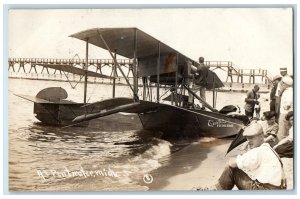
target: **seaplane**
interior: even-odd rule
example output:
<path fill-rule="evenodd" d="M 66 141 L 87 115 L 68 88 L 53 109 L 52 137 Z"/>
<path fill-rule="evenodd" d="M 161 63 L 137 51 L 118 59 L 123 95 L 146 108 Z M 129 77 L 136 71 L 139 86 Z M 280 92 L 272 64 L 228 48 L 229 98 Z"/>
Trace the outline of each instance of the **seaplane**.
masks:
<path fill-rule="evenodd" d="M 132 97 L 116 97 L 88 104 L 83 104 L 77 103 L 76 106 L 80 111 L 75 114 L 63 111 L 63 115 L 68 119 L 68 122 L 59 122 L 68 126 L 72 126 L 98 118 L 118 113 L 137 114 L 144 129 L 162 132 L 162 138 L 167 137 L 209 137 L 222 138 L 236 136 L 248 122 L 246 116 L 226 110 L 230 105 L 225 107 L 219 111 L 214 108 L 216 103 L 216 89 L 225 86 L 214 72 L 209 70 L 207 89 L 213 90 L 213 107 L 204 100 L 192 89 L 194 84 L 192 70 L 192 66 L 198 67 L 198 63 L 139 29 L 134 28 L 95 28 L 86 30 L 70 35 L 70 37 L 84 41 L 86 46 L 86 61 L 88 56 L 88 47 L 90 44 L 108 51 L 112 58 L 115 65 L 121 73 L 132 93 Z M 61 94 L 52 94 L 56 97 L 59 97 L 61 104 L 61 98 L 67 97 L 65 93 L 56 88 L 57 91 L 53 90 L 49 95 L 39 94 L 33 99 L 22 96 L 26 99 L 31 100 L 35 103 L 35 108 L 42 104 L 54 104 L 53 100 L 48 99 L 52 93 L 63 93 Z M 133 80 L 131 83 L 117 61 L 116 54 L 132 60 Z M 204 110 L 194 103 L 190 107 L 189 96 L 201 102 L 206 108 Z M 41 121 L 46 121 L 40 117 L 41 112 L 35 111 Z M 88 76 L 87 68 L 85 68 L 85 81 Z M 163 98 L 167 92 L 169 96 Z M 138 86 L 140 81 L 143 86 Z M 98 75 L 91 72 L 90 75 Z M 162 93 L 162 89 L 168 90 Z M 43 118 L 50 117 L 48 115 Z"/>
<path fill-rule="evenodd" d="M 163 137 L 193 137 L 197 136 L 223 138 L 237 135 L 248 122 L 243 115 L 237 114 L 229 114 L 217 110 L 205 101 L 192 90 L 193 78 L 191 70 L 192 65 L 197 67 L 198 63 L 172 48 L 166 44 L 158 40 L 137 28 L 93 28 L 70 35 L 70 37 L 76 38 L 85 42 L 87 47 L 86 50 L 88 55 L 88 45 L 91 44 L 108 51 L 114 61 L 114 63 L 121 72 L 132 93 L 132 98 L 113 98 L 85 105 L 82 107 L 93 109 L 93 113 L 87 113 L 74 118 L 73 122 L 78 123 L 121 112 L 138 114 L 139 118 L 144 129 L 149 130 L 159 131 L 163 133 Z M 118 63 L 116 58 L 116 54 L 132 60 L 133 66 L 133 83 L 131 84 Z M 213 71 L 209 71 L 207 89 L 213 89 L 214 105 L 216 100 L 215 94 L 215 90 L 220 87 L 225 86 Z M 198 100 L 208 109 L 204 110 L 194 105 L 190 107 L 188 102 L 189 94 Z M 165 98 L 161 99 L 165 93 L 160 92 L 162 87 L 168 87 L 170 95 Z M 138 81 L 142 82 L 141 96 L 138 95 L 139 91 Z M 95 104 L 98 108 L 93 108 Z"/>

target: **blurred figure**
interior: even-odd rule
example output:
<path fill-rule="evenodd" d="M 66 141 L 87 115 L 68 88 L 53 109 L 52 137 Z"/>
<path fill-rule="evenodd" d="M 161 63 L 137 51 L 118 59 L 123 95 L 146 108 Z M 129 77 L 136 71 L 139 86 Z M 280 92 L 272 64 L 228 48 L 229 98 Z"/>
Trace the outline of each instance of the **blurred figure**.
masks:
<path fill-rule="evenodd" d="M 280 100 L 280 112 L 278 125 L 279 123 L 278 137 L 279 141 L 284 138 L 288 135 L 288 130 L 290 127 L 290 126 L 287 120 L 285 119 L 286 115 L 288 112 L 293 110 L 293 80 L 290 76 L 286 76 L 282 78 L 280 86 L 281 97 Z"/>
<path fill-rule="evenodd" d="M 275 96 L 279 81 L 280 82 L 282 78 L 280 75 L 276 75 L 273 79 L 272 82 L 273 86 L 270 93 L 270 111 L 275 111 L 276 96 Z"/>
<path fill-rule="evenodd" d="M 255 116 L 257 119 L 260 119 L 260 115 L 261 107 L 259 99 L 260 98 L 260 94 L 257 94 L 256 97 L 258 98 L 256 98 L 258 102 L 259 103 L 255 104 L 254 108 Z"/>
<path fill-rule="evenodd" d="M 259 90 L 260 89 L 258 85 L 254 85 L 254 88 L 252 90 L 247 92 L 247 97 L 246 95 L 245 101 L 246 103 L 244 107 L 245 111 L 245 115 L 246 115 L 251 119 L 253 118 L 254 110 L 255 105 L 259 103 L 257 99 L 257 94 Z"/>
<path fill-rule="evenodd" d="M 280 114 L 280 104 L 281 96 L 283 91 L 280 88 L 282 87 L 280 86 L 282 83 L 282 79 L 278 84 L 275 94 L 275 107 L 276 117 L 276 121 L 278 121 Z M 288 76 L 287 72 L 287 68 L 280 68 L 280 73 L 282 77 L 282 78 Z"/>

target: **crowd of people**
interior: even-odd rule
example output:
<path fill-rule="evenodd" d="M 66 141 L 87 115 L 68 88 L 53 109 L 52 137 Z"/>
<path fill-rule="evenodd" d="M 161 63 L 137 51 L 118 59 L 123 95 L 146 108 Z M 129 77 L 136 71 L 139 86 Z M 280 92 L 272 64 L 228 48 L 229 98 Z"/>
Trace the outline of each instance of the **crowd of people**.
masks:
<path fill-rule="evenodd" d="M 286 147 L 281 147 L 283 140 L 292 142 L 293 142 L 293 123 L 289 120 L 293 120 L 293 78 L 287 74 L 287 68 L 280 68 L 281 75 L 278 75 L 273 78 L 273 86 L 270 93 L 270 110 L 263 113 L 263 115 L 260 119 L 259 114 L 260 109 L 256 109 L 256 105 L 260 105 L 258 92 L 259 90 L 259 86 L 255 84 L 253 89 L 247 93 L 245 100 L 245 115 L 247 115 L 251 121 L 257 122 L 262 126 L 265 139 L 265 142 L 269 143 L 276 151 L 280 157 L 292 157 L 294 151 L 290 151 L 291 147 L 285 148 Z"/>
<path fill-rule="evenodd" d="M 287 188 L 285 175 L 281 158 L 293 158 L 294 151 L 293 134 L 293 78 L 287 74 L 287 68 L 280 68 L 281 75 L 273 77 L 273 86 L 270 93 L 270 110 L 263 113 L 260 118 L 259 97 L 259 86 L 255 85 L 253 89 L 247 93 L 245 100 L 245 113 L 249 118 L 251 122 L 243 131 L 243 136 L 247 139 L 246 146 L 247 150 L 242 154 L 228 161 L 217 183 L 213 186 L 215 190 L 231 190 L 235 186 L 241 190 L 282 190 Z"/>

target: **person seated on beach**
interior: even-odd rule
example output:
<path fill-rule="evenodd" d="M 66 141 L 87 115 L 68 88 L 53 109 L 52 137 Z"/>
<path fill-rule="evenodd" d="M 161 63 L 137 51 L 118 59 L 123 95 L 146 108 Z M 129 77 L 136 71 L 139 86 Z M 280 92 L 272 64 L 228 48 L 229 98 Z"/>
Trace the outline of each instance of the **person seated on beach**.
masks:
<path fill-rule="evenodd" d="M 244 129 L 243 136 L 248 140 L 250 149 L 245 153 L 229 160 L 227 163 L 225 168 L 218 181 L 218 183 L 213 186 L 213 189 L 220 190 L 232 190 L 235 185 L 239 190 L 275 190 L 286 189 L 286 181 L 284 173 L 283 166 L 281 160 L 276 152 L 272 148 L 268 143 L 264 143 L 263 129 L 260 124 L 253 122 L 248 126 Z"/>
<path fill-rule="evenodd" d="M 258 85 L 254 85 L 254 88 L 252 90 L 247 92 L 247 97 L 246 95 L 245 101 L 246 103 L 244 107 L 245 111 L 245 116 L 246 114 L 249 118 L 249 119 L 253 118 L 254 110 L 255 105 L 260 103 L 259 102 L 257 99 L 257 94 L 259 90 L 260 89 Z"/>
<path fill-rule="evenodd" d="M 285 118 L 289 123 L 291 127 L 290 127 L 289 131 L 289 135 L 285 138 L 281 140 L 282 141 L 278 142 L 279 143 L 272 148 L 279 154 L 280 157 L 294 158 L 293 157 L 294 144 L 293 139 L 293 111 L 290 111 L 286 116 Z"/>
<path fill-rule="evenodd" d="M 278 143 L 278 140 L 277 135 L 279 127 L 277 123 L 275 121 L 275 115 L 276 115 L 275 111 L 267 111 L 263 113 L 263 116 L 261 121 L 258 121 L 258 122 L 262 127 L 265 140 L 265 142 L 270 144 L 271 148 L 272 147 Z"/>

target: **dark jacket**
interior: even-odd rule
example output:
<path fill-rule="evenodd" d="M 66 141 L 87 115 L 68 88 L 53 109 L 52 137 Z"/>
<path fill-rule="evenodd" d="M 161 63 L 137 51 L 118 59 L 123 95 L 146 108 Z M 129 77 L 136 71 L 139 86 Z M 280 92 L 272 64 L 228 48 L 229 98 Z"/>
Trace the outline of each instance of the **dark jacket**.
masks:
<path fill-rule="evenodd" d="M 195 76 L 195 84 L 201 86 L 205 87 L 207 86 L 208 70 L 209 70 L 207 66 L 204 65 L 206 64 L 201 63 L 200 64 L 197 68 L 197 73 L 199 74 Z"/>
<path fill-rule="evenodd" d="M 249 112 L 252 112 L 254 109 L 255 103 L 257 99 L 257 96 L 253 89 L 252 90 L 247 92 L 247 97 L 245 99 L 246 105 L 245 103 L 244 109 Z"/>
<path fill-rule="evenodd" d="M 276 92 L 278 85 L 278 83 L 274 85 L 271 90 L 270 95 L 270 100 L 273 101 L 274 99 L 274 102 L 276 98 L 275 97 Z"/>

